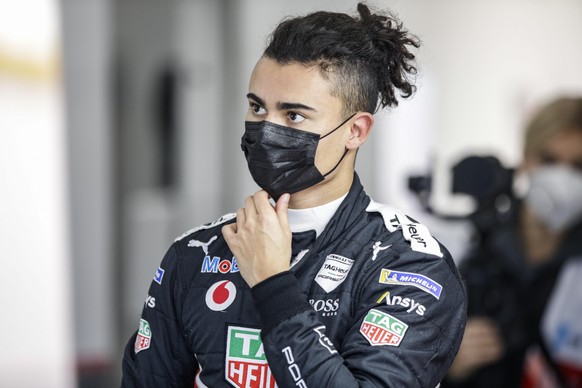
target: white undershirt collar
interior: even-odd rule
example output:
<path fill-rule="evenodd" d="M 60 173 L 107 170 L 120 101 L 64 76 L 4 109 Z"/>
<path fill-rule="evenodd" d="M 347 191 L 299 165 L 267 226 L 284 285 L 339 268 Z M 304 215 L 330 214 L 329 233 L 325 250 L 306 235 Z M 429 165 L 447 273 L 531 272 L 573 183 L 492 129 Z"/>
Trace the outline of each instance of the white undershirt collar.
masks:
<path fill-rule="evenodd" d="M 335 200 L 325 204 L 311 208 L 301 209 L 288 209 L 288 219 L 291 231 L 294 232 L 301 232 L 309 230 L 315 230 L 318 237 L 329 221 L 335 213 L 348 193 L 346 194 Z"/>

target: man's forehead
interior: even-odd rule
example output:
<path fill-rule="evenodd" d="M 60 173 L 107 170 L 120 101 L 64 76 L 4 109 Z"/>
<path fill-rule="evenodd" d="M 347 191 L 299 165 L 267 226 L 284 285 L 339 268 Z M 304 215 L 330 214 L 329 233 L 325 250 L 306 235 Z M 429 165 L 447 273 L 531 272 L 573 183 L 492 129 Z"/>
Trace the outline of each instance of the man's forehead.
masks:
<path fill-rule="evenodd" d="M 256 96 L 267 104 L 302 104 L 308 106 L 317 110 L 318 106 L 337 103 L 337 98 L 330 93 L 331 87 L 330 81 L 322 77 L 319 70 L 316 66 L 308 66 L 295 62 L 284 64 L 279 63 L 272 59 L 263 57 L 259 60 L 252 73 L 249 85 L 249 94 Z"/>

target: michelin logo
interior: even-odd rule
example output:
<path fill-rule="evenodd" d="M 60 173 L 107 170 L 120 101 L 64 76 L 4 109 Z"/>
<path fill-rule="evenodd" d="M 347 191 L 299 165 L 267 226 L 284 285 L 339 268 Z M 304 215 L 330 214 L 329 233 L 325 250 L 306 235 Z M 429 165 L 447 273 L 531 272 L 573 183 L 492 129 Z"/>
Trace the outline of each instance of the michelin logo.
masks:
<path fill-rule="evenodd" d="M 408 285 L 416 287 L 432 295 L 437 299 L 439 299 L 442 291 L 442 286 L 438 283 L 426 276 L 420 274 L 397 271 L 386 269 L 382 269 L 380 274 L 379 283 L 386 284 Z"/>

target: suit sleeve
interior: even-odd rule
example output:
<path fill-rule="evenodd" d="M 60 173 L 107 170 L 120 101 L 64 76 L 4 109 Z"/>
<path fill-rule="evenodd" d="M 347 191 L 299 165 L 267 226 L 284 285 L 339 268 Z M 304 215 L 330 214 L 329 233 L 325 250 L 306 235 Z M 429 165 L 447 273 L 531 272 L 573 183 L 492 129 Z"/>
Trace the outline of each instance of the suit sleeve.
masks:
<path fill-rule="evenodd" d="M 177 248 L 174 244 L 166 254 L 152 281 L 139 322 L 138 329 L 130 339 L 125 348 L 122 367 L 122 387 L 192 387 L 194 383 L 195 373 L 198 367 L 194 356 L 189 350 L 181 322 L 182 305 L 187 291 L 186 286 L 180 277 L 182 273 Z"/>
<path fill-rule="evenodd" d="M 425 279 L 423 288 L 409 285 L 391 284 L 388 277 L 381 283 L 381 276 L 389 276 L 381 266 L 376 266 L 363 276 L 363 281 L 354 289 L 353 318 L 340 342 L 333 344 L 326 334 L 326 329 L 300 289 L 292 273 L 287 272 L 266 280 L 253 288 L 253 296 L 264 324 L 262 335 L 266 354 L 279 387 L 436 387 L 448 369 L 459 347 L 466 319 L 466 300 L 463 287 L 450 257 L 443 259 L 414 252 L 408 252 L 402 255 L 407 262 L 430 263 L 411 275 L 421 275 L 414 279 Z M 432 284 L 442 285 L 442 290 L 436 291 Z M 414 255 L 410 259 L 404 255 Z"/>

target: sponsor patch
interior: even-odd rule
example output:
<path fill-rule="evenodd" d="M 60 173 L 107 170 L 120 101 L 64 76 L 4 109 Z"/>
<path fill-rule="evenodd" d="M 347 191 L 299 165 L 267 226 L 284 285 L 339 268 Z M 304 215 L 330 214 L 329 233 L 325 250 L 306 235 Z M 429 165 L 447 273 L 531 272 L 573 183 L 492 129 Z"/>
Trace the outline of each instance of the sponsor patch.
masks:
<path fill-rule="evenodd" d="M 432 295 L 439 300 L 442 290 L 442 286 L 438 283 L 426 276 L 420 274 L 390 270 L 383 268 L 380 275 L 379 282 L 383 284 L 392 284 L 414 286 Z"/>
<path fill-rule="evenodd" d="M 418 223 L 409 223 L 411 224 L 402 225 L 403 234 L 406 240 L 410 241 L 411 247 L 414 251 L 421 252 L 441 257 L 443 257 L 439 244 L 431 235 L 426 226 Z"/>
<path fill-rule="evenodd" d="M 386 228 L 391 232 L 401 229 L 405 239 L 411 243 L 411 249 L 415 251 L 421 252 L 441 257 L 443 257 L 439 244 L 430 234 L 427 227 L 418 223 L 408 217 L 397 209 L 390 206 L 381 204 L 371 201 L 366 209 L 367 212 L 376 212 L 380 213 L 384 221 Z"/>
<path fill-rule="evenodd" d="M 218 238 L 216 237 L 218 236 L 214 236 L 207 242 L 205 242 L 193 239 L 189 240 L 188 245 L 188 247 L 201 247 L 206 255 L 208 255 L 209 245 Z"/>
<path fill-rule="evenodd" d="M 282 349 L 282 353 L 283 353 L 287 362 L 289 372 L 294 381 L 296 387 L 307 388 L 307 387 L 303 379 L 302 380 L 301 372 L 298 365 L 296 364 L 292 350 L 290 346 L 288 346 Z"/>
<path fill-rule="evenodd" d="M 260 335 L 260 330 L 258 329 L 235 326 L 229 326 L 227 336 L 227 347 L 226 352 L 225 379 L 234 386 L 240 388 L 275 388 L 276 384 L 275 380 L 268 365 Z"/>
<path fill-rule="evenodd" d="M 373 252 L 372 261 L 375 261 L 379 252 L 386 249 L 390 248 L 393 245 L 391 244 L 390 244 L 386 246 L 381 246 L 382 242 L 380 241 L 378 241 L 374 243 L 373 248 Z"/>
<path fill-rule="evenodd" d="M 207 290 L 205 300 L 207 305 L 211 310 L 216 311 L 223 311 L 230 306 L 235 299 L 236 295 L 236 287 L 231 281 L 223 280 L 215 283 Z"/>
<path fill-rule="evenodd" d="M 417 315 L 423 316 L 426 310 L 425 306 L 417 302 L 413 299 L 396 295 L 392 296 L 388 290 L 377 300 L 377 303 L 381 303 L 384 298 L 386 305 L 393 306 L 400 306 L 405 308 L 407 313 L 415 312 Z"/>
<path fill-rule="evenodd" d="M 324 326 L 320 326 L 318 327 L 313 329 L 318 335 L 320 344 L 326 348 L 331 354 L 335 354 L 338 353 L 330 339 L 326 336 L 325 331 L 326 327 Z"/>
<path fill-rule="evenodd" d="M 154 308 L 155 306 L 155 298 L 149 295 L 148 295 L 144 303 L 145 307 Z"/>
<path fill-rule="evenodd" d="M 384 345 L 391 346 L 399 346 L 407 331 L 408 327 L 405 323 L 390 315 L 379 310 L 371 309 L 363 320 L 359 330 L 360 332 L 372 346 L 380 346 Z"/>
<path fill-rule="evenodd" d="M 136 338 L 134 346 L 134 351 L 136 354 L 143 350 L 149 349 L 151 343 L 152 333 L 148 322 L 144 319 L 140 319 L 140 324 L 138 332 Z"/>
<path fill-rule="evenodd" d="M 327 256 L 325 261 L 315 278 L 315 281 L 328 293 L 337 288 L 346 278 L 353 264 L 353 259 L 346 258 L 342 256 L 334 254 L 331 254 Z"/>
<path fill-rule="evenodd" d="M 201 271 L 201 273 L 222 273 L 222 274 L 239 272 L 239 267 L 238 269 L 236 258 L 234 257 L 230 260 L 220 258 L 216 256 L 212 258 L 207 255 L 203 260 Z"/>
<path fill-rule="evenodd" d="M 153 279 L 159 284 L 161 285 L 165 270 L 160 267 L 159 267 L 156 272 Z"/>
<path fill-rule="evenodd" d="M 310 299 L 309 302 L 312 306 L 316 312 L 321 313 L 322 316 L 333 316 L 337 315 L 337 312 L 339 308 L 339 298 L 334 299 L 321 299 L 317 300 L 313 299 Z"/>

